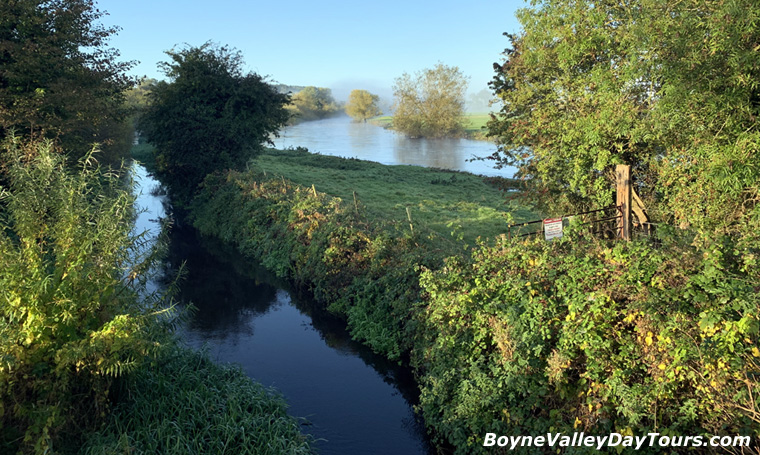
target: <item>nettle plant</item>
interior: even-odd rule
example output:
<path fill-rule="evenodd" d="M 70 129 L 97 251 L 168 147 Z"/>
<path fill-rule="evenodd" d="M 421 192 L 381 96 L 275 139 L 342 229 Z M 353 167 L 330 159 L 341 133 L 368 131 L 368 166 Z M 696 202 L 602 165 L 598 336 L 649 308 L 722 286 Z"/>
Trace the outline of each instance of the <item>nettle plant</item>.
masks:
<path fill-rule="evenodd" d="M 4 143 L 0 183 L 3 187 L 0 202 L 0 372 L 0 426 L 3 446 L 19 447 L 22 452 L 44 453 L 55 449 L 57 435 L 87 428 L 106 415 L 109 388 L 115 378 L 134 369 L 146 356 L 157 353 L 161 346 L 161 334 L 167 332 L 159 325 L 162 303 L 159 298 L 139 298 L 141 277 L 150 261 L 146 248 L 137 248 L 144 240 L 130 231 L 134 213 L 132 196 L 117 175 L 101 172 L 92 154 L 85 157 L 74 170 L 66 168 L 64 155 L 50 143 L 25 143 L 13 138 Z"/>

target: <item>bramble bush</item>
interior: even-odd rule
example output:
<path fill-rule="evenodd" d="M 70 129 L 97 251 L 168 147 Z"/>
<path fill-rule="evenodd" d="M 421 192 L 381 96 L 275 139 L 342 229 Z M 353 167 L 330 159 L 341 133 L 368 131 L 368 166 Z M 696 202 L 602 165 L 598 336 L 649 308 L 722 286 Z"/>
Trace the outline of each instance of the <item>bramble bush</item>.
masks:
<path fill-rule="evenodd" d="M 48 453 L 60 450 L 64 433 L 69 444 L 76 444 L 75 436 L 92 427 L 106 415 L 109 402 L 109 390 L 114 379 L 135 369 L 148 356 L 158 354 L 166 332 L 161 299 L 138 298 L 141 288 L 141 277 L 152 257 L 141 245 L 140 237 L 132 234 L 133 198 L 116 175 L 101 173 L 92 155 L 85 156 L 75 171 L 66 168 L 63 155 L 50 143 L 24 143 L 12 137 L 2 147 L 3 174 L 9 187 L 0 189 L 0 371 L 0 452 Z"/>
<path fill-rule="evenodd" d="M 699 250 L 675 236 L 661 231 L 657 247 L 651 241 L 617 242 L 589 241 L 567 236 L 560 241 L 503 241 L 497 245 L 477 247 L 469 261 L 451 258 L 441 270 L 423 272 L 421 282 L 427 306 L 418 318 L 422 339 L 413 352 L 413 362 L 420 375 L 421 399 L 419 407 L 428 425 L 436 429 L 437 437 L 457 447 L 457 454 L 482 452 L 485 432 L 513 435 L 582 431 L 595 434 L 614 432 L 641 435 L 653 430 L 665 435 L 729 434 L 760 435 L 756 396 L 760 391 L 758 337 L 760 312 L 757 267 L 749 267 L 752 257 L 736 254 L 728 237 Z"/>

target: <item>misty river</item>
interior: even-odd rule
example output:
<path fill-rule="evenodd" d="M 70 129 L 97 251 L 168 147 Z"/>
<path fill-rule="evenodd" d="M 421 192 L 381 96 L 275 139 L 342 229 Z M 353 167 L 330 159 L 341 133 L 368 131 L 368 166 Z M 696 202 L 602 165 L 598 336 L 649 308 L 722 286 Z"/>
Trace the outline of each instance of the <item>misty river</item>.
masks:
<path fill-rule="evenodd" d="M 513 177 L 515 168 L 493 169 L 493 161 L 468 161 L 473 158 L 489 156 L 496 151 L 496 146 L 493 142 L 455 138 L 433 139 L 411 138 L 369 123 L 353 122 L 347 115 L 321 120 L 305 122 L 287 127 L 280 131 L 280 137 L 272 139 L 276 148 L 305 147 L 312 153 L 362 159 L 387 164 L 413 165 L 463 171 L 489 176 Z"/>

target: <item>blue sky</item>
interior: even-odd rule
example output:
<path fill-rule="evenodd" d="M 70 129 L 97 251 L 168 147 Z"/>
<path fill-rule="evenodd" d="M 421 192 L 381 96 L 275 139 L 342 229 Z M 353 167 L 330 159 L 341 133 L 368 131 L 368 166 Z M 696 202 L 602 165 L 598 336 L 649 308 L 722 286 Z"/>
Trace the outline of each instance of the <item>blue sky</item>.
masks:
<path fill-rule="evenodd" d="M 486 88 L 493 74 L 492 63 L 500 60 L 508 41 L 502 34 L 520 29 L 514 12 L 526 4 L 522 1 L 448 1 L 388 0 L 376 2 L 358 0 L 348 1 L 287 1 L 194 0 L 182 1 L 154 0 L 99 0 L 96 5 L 110 14 L 102 19 L 103 24 L 120 26 L 122 30 L 110 40 L 110 45 L 120 50 L 122 59 L 141 62 L 131 71 L 133 75 L 164 78 L 156 63 L 166 60 L 165 50 L 187 44 L 198 46 L 209 40 L 234 47 L 242 52 L 248 69 L 279 83 L 330 87 L 338 98 L 345 97 L 352 88 L 366 89 L 385 97 L 390 96 L 393 80 L 404 72 L 411 73 L 434 66 L 438 62 L 458 67 L 470 80 L 470 92 L 474 93 Z"/>

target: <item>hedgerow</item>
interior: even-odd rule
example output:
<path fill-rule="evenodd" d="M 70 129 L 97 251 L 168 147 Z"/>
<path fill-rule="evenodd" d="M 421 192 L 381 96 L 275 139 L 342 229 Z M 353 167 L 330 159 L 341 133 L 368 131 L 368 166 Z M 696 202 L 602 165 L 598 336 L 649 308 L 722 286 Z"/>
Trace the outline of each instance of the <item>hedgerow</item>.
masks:
<path fill-rule="evenodd" d="M 561 241 L 507 241 L 475 249 L 470 260 L 451 258 L 441 270 L 426 270 L 420 278 L 427 306 L 418 316 L 422 340 L 413 352 L 413 361 L 420 375 L 421 409 L 427 424 L 437 430 L 438 437 L 459 448 L 458 453 L 485 451 L 482 440 L 487 431 L 506 436 L 585 431 L 589 434 L 645 434 L 651 431 L 667 435 L 738 434 L 760 435 L 759 410 L 754 400 L 760 390 L 758 269 L 745 267 L 752 257 L 732 255 L 734 245 L 726 238 L 700 250 L 661 232 L 658 246 L 649 241 L 607 243 L 566 237 Z"/>

